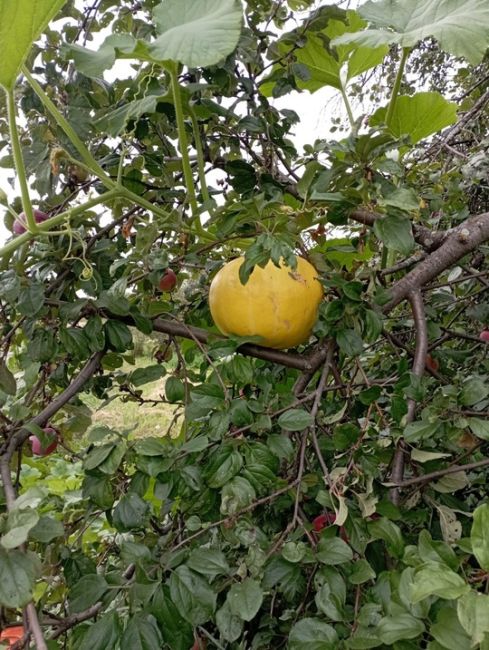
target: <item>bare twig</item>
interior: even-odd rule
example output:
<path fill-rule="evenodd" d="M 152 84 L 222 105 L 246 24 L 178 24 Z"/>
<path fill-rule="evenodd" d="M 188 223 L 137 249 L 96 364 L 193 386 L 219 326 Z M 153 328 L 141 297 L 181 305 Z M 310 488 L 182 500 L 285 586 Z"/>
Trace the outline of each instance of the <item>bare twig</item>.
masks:
<path fill-rule="evenodd" d="M 397 488 L 402 488 L 417 484 L 431 481 L 449 474 L 481 468 L 489 465 L 489 458 L 463 465 L 455 465 L 439 470 L 402 481 L 396 484 Z"/>

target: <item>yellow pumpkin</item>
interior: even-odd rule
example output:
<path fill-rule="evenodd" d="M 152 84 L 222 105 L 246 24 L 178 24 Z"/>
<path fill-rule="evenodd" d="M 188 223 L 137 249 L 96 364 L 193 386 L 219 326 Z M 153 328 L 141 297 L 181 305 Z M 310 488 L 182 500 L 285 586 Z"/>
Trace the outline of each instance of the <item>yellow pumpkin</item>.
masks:
<path fill-rule="evenodd" d="M 282 349 L 293 347 L 307 340 L 317 319 L 318 307 L 323 295 L 323 287 L 317 279 L 317 271 L 310 263 L 301 257 L 297 257 L 297 267 L 293 270 L 284 264 L 277 268 L 271 260 L 264 268 L 255 266 L 246 284 L 241 284 L 239 277 L 239 269 L 244 260 L 242 256 L 224 265 L 216 275 L 211 283 L 209 295 L 209 303 L 211 314 L 216 325 L 223 334 L 241 336 L 261 336 L 260 344 L 271 348 Z"/>

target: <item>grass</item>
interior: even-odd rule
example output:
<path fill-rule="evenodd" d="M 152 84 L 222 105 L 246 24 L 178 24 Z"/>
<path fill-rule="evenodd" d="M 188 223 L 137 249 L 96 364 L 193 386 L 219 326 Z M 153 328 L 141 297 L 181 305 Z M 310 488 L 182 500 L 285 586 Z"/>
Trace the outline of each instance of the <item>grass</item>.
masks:
<path fill-rule="evenodd" d="M 122 393 L 107 404 L 91 395 L 84 398 L 85 403 L 93 412 L 92 419 L 93 425 L 104 425 L 117 430 L 133 429 L 133 435 L 138 437 L 153 436 L 161 436 L 166 434 L 174 416 L 177 406 L 165 403 L 151 404 L 142 404 L 128 399 L 127 393 Z M 142 392 L 141 398 L 149 400 L 159 400 L 164 396 L 165 377 L 144 385 L 139 388 Z M 137 367 L 144 367 L 152 362 L 147 358 L 141 357 L 137 359 L 136 366 L 127 366 L 122 369 L 127 370 L 133 370 Z M 179 430 L 179 420 L 171 432 L 174 436 Z"/>

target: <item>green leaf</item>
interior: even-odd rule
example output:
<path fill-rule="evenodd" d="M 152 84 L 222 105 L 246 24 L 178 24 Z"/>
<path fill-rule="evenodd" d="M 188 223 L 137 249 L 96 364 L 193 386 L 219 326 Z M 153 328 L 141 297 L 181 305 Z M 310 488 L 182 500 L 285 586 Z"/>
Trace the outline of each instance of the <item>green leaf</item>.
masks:
<path fill-rule="evenodd" d="M 435 638 L 438 643 L 448 650 L 471 650 L 471 640 L 464 630 L 458 619 L 456 611 L 451 607 L 446 607 L 438 611 L 436 623 L 431 625 L 430 630 L 431 635 Z"/>
<path fill-rule="evenodd" d="M 237 0 L 164 0 L 153 10 L 153 16 L 159 36 L 148 48 L 153 58 L 163 61 L 170 60 L 179 62 L 189 67 L 205 67 L 216 64 L 227 56 L 235 49 L 241 32 L 242 6 Z"/>
<path fill-rule="evenodd" d="M 419 199 L 415 191 L 411 188 L 400 187 L 382 198 L 380 202 L 384 205 L 396 208 L 405 212 L 411 212 L 419 209 Z"/>
<path fill-rule="evenodd" d="M 376 575 L 375 572 L 367 560 L 363 559 L 358 559 L 352 566 L 351 572 L 348 577 L 349 582 L 356 585 L 364 583 L 375 578 Z"/>
<path fill-rule="evenodd" d="M 9 369 L 6 364 L 2 359 L 0 362 L 0 390 L 9 395 L 15 395 L 16 393 L 17 387 L 15 378 L 13 374 Z"/>
<path fill-rule="evenodd" d="M 310 413 L 302 409 L 291 409 L 281 414 L 277 422 L 280 427 L 288 431 L 300 431 L 312 425 L 314 420 Z"/>
<path fill-rule="evenodd" d="M 117 613 L 113 612 L 105 615 L 87 629 L 87 633 L 83 636 L 82 647 L 92 650 L 113 650 L 118 646 L 121 630 L 121 625 Z"/>
<path fill-rule="evenodd" d="M 155 593 L 151 601 L 150 610 L 157 620 L 164 639 L 168 646 L 172 650 L 189 650 L 194 640 L 192 628 L 188 622 L 181 617 L 176 607 L 170 598 L 169 589 L 167 585 L 159 587 Z"/>
<path fill-rule="evenodd" d="M 330 620 L 338 622 L 344 620 L 343 604 L 338 596 L 333 593 L 329 584 L 325 583 L 318 590 L 315 597 L 315 602 L 318 610 L 327 616 Z"/>
<path fill-rule="evenodd" d="M 75 613 L 80 612 L 84 610 L 98 602 L 109 588 L 108 584 L 104 577 L 98 574 L 91 574 L 83 576 L 71 589 L 70 594 L 70 612 Z"/>
<path fill-rule="evenodd" d="M 398 138 L 404 135 L 409 135 L 412 144 L 414 144 L 441 130 L 457 121 L 457 104 L 447 100 L 437 92 L 420 92 L 410 96 L 399 96 L 396 102 L 389 127 L 389 131 Z M 369 122 L 373 127 L 384 123 L 387 111 L 387 107 L 381 107 L 369 118 Z"/>
<path fill-rule="evenodd" d="M 121 322 L 113 320 L 108 320 L 105 324 L 106 339 L 109 347 L 117 352 L 124 352 L 133 347 L 132 334 L 128 326 Z"/>
<path fill-rule="evenodd" d="M 243 627 L 243 621 L 240 617 L 233 614 L 230 607 L 228 600 L 226 600 L 223 606 L 216 612 L 216 624 L 223 639 L 232 643 L 238 639 L 241 634 Z"/>
<path fill-rule="evenodd" d="M 162 642 L 161 634 L 157 626 L 154 617 L 139 613 L 130 617 L 126 628 L 122 636 L 121 643 L 121 648 L 127 648 L 133 650 L 160 650 Z"/>
<path fill-rule="evenodd" d="M 468 424 L 473 434 L 478 437 L 484 440 L 489 440 L 489 420 L 484 420 L 480 418 L 470 417 L 472 418 L 468 418 Z"/>
<path fill-rule="evenodd" d="M 193 570 L 203 575 L 208 576 L 212 579 L 218 575 L 228 575 L 230 571 L 229 565 L 223 552 L 219 550 L 202 547 L 193 550 L 190 555 L 187 561 L 187 565 Z"/>
<path fill-rule="evenodd" d="M 399 252 L 403 255 L 408 255 L 412 250 L 414 246 L 414 240 L 411 223 L 409 219 L 404 217 L 391 215 L 381 219 L 377 219 L 374 223 L 374 231 L 377 237 L 386 244 L 388 248 Z"/>
<path fill-rule="evenodd" d="M 57 537 L 63 536 L 65 531 L 62 523 L 54 518 L 47 516 L 42 516 L 34 527 L 30 530 L 29 537 L 43 543 L 48 543 Z"/>
<path fill-rule="evenodd" d="M 204 624 L 211 618 L 215 610 L 217 596 L 212 590 L 203 578 L 186 566 L 179 566 L 172 574 L 170 580 L 170 589 L 171 597 L 177 608 L 181 616 L 195 626 Z"/>
<path fill-rule="evenodd" d="M 130 493 L 123 496 L 114 509 L 113 514 L 113 521 L 114 525 L 119 531 L 123 532 L 144 527 L 145 521 L 149 506 L 140 496 L 134 493 Z"/>
<path fill-rule="evenodd" d="M 24 607 L 32 598 L 32 591 L 37 577 L 40 572 L 40 565 L 37 556 L 31 552 L 24 552 L 17 550 L 7 551 L 0 547 L 0 604 L 6 607 L 13 608 Z"/>
<path fill-rule="evenodd" d="M 471 530 L 471 541 L 473 553 L 475 556 L 481 568 L 487 572 L 489 569 L 489 504 L 486 503 L 476 508 L 473 514 L 473 522 Z"/>
<path fill-rule="evenodd" d="M 245 478 L 241 476 L 236 476 L 223 487 L 221 495 L 221 512 L 224 514 L 234 514 L 252 503 L 256 498 L 256 493 L 254 488 L 250 482 Z"/>
<path fill-rule="evenodd" d="M 470 588 L 460 576 L 443 564 L 434 562 L 428 562 L 416 571 L 411 589 L 411 598 L 414 603 L 418 602 L 431 595 L 435 595 L 441 598 L 449 600 L 457 598 L 467 592 Z"/>
<path fill-rule="evenodd" d="M 457 607 L 458 617 L 462 626 L 470 637 L 473 645 L 483 642 L 485 634 L 489 634 L 489 596 L 470 590 L 458 600 Z"/>
<path fill-rule="evenodd" d="M 0 68 L 0 83 L 5 89 L 10 90 L 14 87 L 20 68 L 27 56 L 33 43 L 37 40 L 50 21 L 65 4 L 66 0 L 0 0 L 0 50 L 2 54 L 2 64 Z"/>
<path fill-rule="evenodd" d="M 318 560 L 324 564 L 329 565 L 336 565 L 351 561 L 353 558 L 353 552 L 350 546 L 339 537 L 334 537 L 332 538 L 324 538 L 320 540 L 316 554 Z"/>
<path fill-rule="evenodd" d="M 338 638 L 334 628 L 317 618 L 304 618 L 293 626 L 289 635 L 288 649 L 293 650 L 329 650 L 334 650 L 337 648 Z"/>
<path fill-rule="evenodd" d="M 129 374 L 128 379 L 133 385 L 137 387 L 148 383 L 156 381 L 162 377 L 166 374 L 166 370 L 164 366 L 155 364 L 149 366 L 138 368 Z"/>
<path fill-rule="evenodd" d="M 185 396 L 185 385 L 181 380 L 173 376 L 167 378 L 165 385 L 165 394 L 167 399 L 170 403 L 174 403 L 183 401 Z"/>
<path fill-rule="evenodd" d="M 413 639 L 424 633 L 424 627 L 423 622 L 418 619 L 406 612 L 407 613 L 397 613 L 395 615 L 382 618 L 378 624 L 377 630 L 380 638 L 385 645 L 390 646 L 396 642 L 405 639 Z"/>
<path fill-rule="evenodd" d="M 245 621 L 251 621 L 257 614 L 263 602 L 263 591 L 258 582 L 250 578 L 246 578 L 243 582 L 232 585 L 227 595 L 227 599 L 232 614 L 239 617 Z"/>
<path fill-rule="evenodd" d="M 368 530 L 373 539 L 381 539 L 385 541 L 390 553 L 399 558 L 402 557 L 404 550 L 404 543 L 401 530 L 396 524 L 385 517 L 382 517 L 381 519 L 369 522 L 368 526 Z"/>
<path fill-rule="evenodd" d="M 346 329 L 339 332 L 336 336 L 336 340 L 342 352 L 348 356 L 359 356 L 363 351 L 363 343 L 362 339 L 356 331 L 352 329 Z"/>
<path fill-rule="evenodd" d="M 460 399 L 461 403 L 465 406 L 471 406 L 485 399 L 489 394 L 489 387 L 486 381 L 478 377 L 472 377 L 464 381 Z"/>
<path fill-rule="evenodd" d="M 368 29 L 362 32 L 344 35 L 334 40 L 332 44 L 356 43 L 371 47 L 388 44 L 398 44 L 403 47 L 413 47 L 419 41 L 432 36 L 437 39 L 442 49 L 458 57 L 465 57 L 473 66 L 481 61 L 486 51 L 489 38 L 489 7 L 486 0 L 383 0 L 376 2 L 370 1 L 361 6 L 359 14 L 378 29 Z"/>
<path fill-rule="evenodd" d="M 411 443 L 421 440 L 430 438 L 440 429 L 440 422 L 438 421 L 433 422 L 421 421 L 415 421 L 407 425 L 404 430 L 404 437 Z"/>
<path fill-rule="evenodd" d="M 243 459 L 239 452 L 232 450 L 231 447 L 225 447 L 215 456 L 213 460 L 208 466 L 207 482 L 209 487 L 216 488 L 222 487 L 224 485 L 240 470 L 243 464 Z"/>
<path fill-rule="evenodd" d="M 9 512 L 7 522 L 6 531 L 0 540 L 2 546 L 7 549 L 12 549 L 17 547 L 27 541 L 29 532 L 39 522 L 39 514 L 34 510 L 29 507 L 24 509 L 14 509 Z"/>

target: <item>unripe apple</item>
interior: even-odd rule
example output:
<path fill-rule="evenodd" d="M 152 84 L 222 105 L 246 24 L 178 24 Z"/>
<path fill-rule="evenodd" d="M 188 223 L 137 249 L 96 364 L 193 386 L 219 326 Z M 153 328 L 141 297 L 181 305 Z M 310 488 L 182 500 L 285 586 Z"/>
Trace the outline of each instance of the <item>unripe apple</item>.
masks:
<path fill-rule="evenodd" d="M 161 291 L 166 292 L 170 292 L 174 288 L 177 283 L 177 277 L 175 273 L 171 268 L 167 268 L 165 272 L 161 278 L 159 282 L 159 287 Z"/>
<path fill-rule="evenodd" d="M 489 342 L 489 330 L 482 330 L 479 335 L 479 339 L 484 342 Z"/>
<path fill-rule="evenodd" d="M 24 212 L 20 212 L 18 219 L 14 221 L 13 228 L 14 234 L 18 235 L 23 234 L 26 230 L 26 217 Z M 33 210 L 34 218 L 37 224 L 43 222 L 49 218 L 49 215 L 37 209 Z"/>
<path fill-rule="evenodd" d="M 43 429 L 43 431 L 47 438 L 51 439 L 44 448 L 40 439 L 35 435 L 30 436 L 29 438 L 33 455 L 38 456 L 46 456 L 52 453 L 56 450 L 58 442 L 58 433 L 53 427 L 47 427 Z"/>

